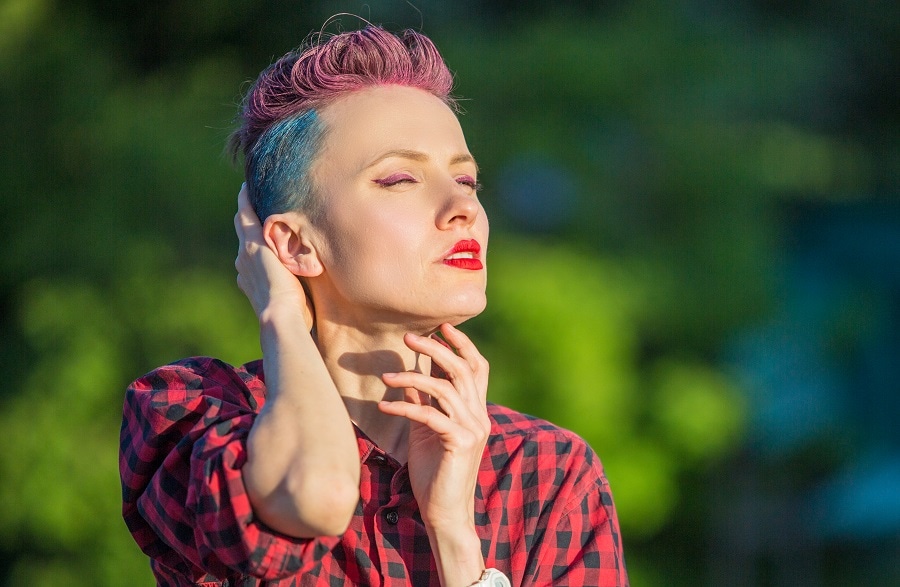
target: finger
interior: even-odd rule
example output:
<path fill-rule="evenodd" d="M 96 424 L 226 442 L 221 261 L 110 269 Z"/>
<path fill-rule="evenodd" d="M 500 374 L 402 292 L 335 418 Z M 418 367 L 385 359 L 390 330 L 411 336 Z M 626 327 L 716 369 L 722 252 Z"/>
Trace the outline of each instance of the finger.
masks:
<path fill-rule="evenodd" d="M 487 387 L 489 372 L 489 364 L 469 338 L 461 331 L 449 323 L 444 323 L 440 328 L 440 332 L 448 342 L 456 349 L 458 353 L 469 365 L 473 373 L 481 402 L 486 402 Z"/>
<path fill-rule="evenodd" d="M 437 362 L 432 360 L 430 372 L 432 377 L 443 379 L 449 379 L 449 375 Z M 454 349 L 441 336 L 437 331 L 433 331 L 428 337 L 439 343 L 456 354 Z"/>
<path fill-rule="evenodd" d="M 431 374 L 434 379 L 448 381 L 464 400 L 471 403 L 469 410 L 475 410 L 477 404 L 485 402 L 480 397 L 484 395 L 479 390 L 477 381 L 470 365 L 450 348 L 443 343 L 431 338 L 413 336 L 406 337 L 407 344 L 412 350 L 431 357 Z"/>
<path fill-rule="evenodd" d="M 243 243 L 244 237 L 244 231 L 243 229 L 240 209 L 235 214 L 233 220 L 234 227 L 236 235 L 238 236 L 239 242 Z"/>
<path fill-rule="evenodd" d="M 440 436 L 446 448 L 454 447 L 466 450 L 476 449 L 483 451 L 488 432 L 475 429 L 469 429 L 454 422 L 434 407 L 422 405 L 416 405 L 401 401 L 380 401 L 378 405 L 379 410 L 386 414 L 404 417 L 409 420 L 423 425 Z"/>
<path fill-rule="evenodd" d="M 239 240 L 239 247 L 242 249 L 246 239 L 248 231 L 252 229 L 253 223 L 253 218 L 249 216 L 248 211 L 252 212 L 252 207 L 249 202 L 249 197 L 246 183 L 243 183 L 238 195 L 238 208 L 234 216 L 233 220 L 235 231 Z"/>
<path fill-rule="evenodd" d="M 444 338 L 458 353 L 463 358 L 472 366 L 473 370 L 481 367 L 481 362 L 486 361 L 469 338 L 461 331 L 449 323 L 443 323 L 440 328 L 440 333 Z"/>
<path fill-rule="evenodd" d="M 408 386 L 403 388 L 404 401 L 419 405 L 429 405 L 431 399 L 428 395 L 412 387 Z"/>
<path fill-rule="evenodd" d="M 466 362 L 458 356 L 451 346 L 436 338 L 422 336 L 412 333 L 407 333 L 404 337 L 404 341 L 410 349 L 431 357 L 433 361 L 437 361 L 440 367 L 443 368 L 451 379 L 457 377 L 463 376 L 465 371 L 471 371 L 467 367 Z"/>
<path fill-rule="evenodd" d="M 404 417 L 411 421 L 424 425 L 433 431 L 443 436 L 462 430 L 458 425 L 453 423 L 449 417 L 434 407 L 427 405 L 419 405 L 401 401 L 380 401 L 378 405 L 379 410 L 386 414 Z"/>
<path fill-rule="evenodd" d="M 238 196 L 238 210 L 250 207 L 249 190 L 246 182 L 243 182 L 240 190 Z"/>
<path fill-rule="evenodd" d="M 431 376 L 440 379 L 449 380 L 449 376 L 445 370 L 441 367 L 434 361 L 432 361 L 430 371 Z"/>
<path fill-rule="evenodd" d="M 262 228 L 261 223 L 249 199 L 249 191 L 245 182 L 238 195 L 238 210 L 235 216 L 235 226 L 239 229 L 248 232 L 258 230 L 261 234 Z"/>
<path fill-rule="evenodd" d="M 386 373 L 382 375 L 383 381 L 392 388 L 405 388 L 405 398 L 408 403 L 437 407 L 451 418 L 455 420 L 467 412 L 466 407 L 460 395 L 452 385 L 445 380 L 438 379 L 415 372 L 403 372 L 399 373 Z"/>
<path fill-rule="evenodd" d="M 238 271 L 239 279 L 238 283 L 242 290 L 244 289 L 240 282 L 241 263 L 242 255 L 245 249 L 245 232 L 243 228 L 241 217 L 243 205 L 243 202 L 247 200 L 246 189 L 246 183 L 243 183 L 239 192 L 238 199 L 238 209 L 234 216 L 233 221 L 235 233 L 238 239 L 238 253 L 234 262 L 235 269 Z"/>
<path fill-rule="evenodd" d="M 431 339 L 437 342 L 446 348 L 450 350 L 455 353 L 455 349 L 437 332 L 435 332 L 430 335 Z"/>
<path fill-rule="evenodd" d="M 489 375 L 489 364 L 465 334 L 449 324 L 444 323 L 440 328 L 440 334 L 445 340 L 435 337 L 425 339 L 408 336 L 407 345 L 417 351 L 427 354 L 432 357 L 432 362 L 446 372 L 447 379 L 456 385 L 470 404 L 470 409 L 474 412 L 485 408 Z M 471 382 L 471 387 L 457 386 L 457 380 Z"/>

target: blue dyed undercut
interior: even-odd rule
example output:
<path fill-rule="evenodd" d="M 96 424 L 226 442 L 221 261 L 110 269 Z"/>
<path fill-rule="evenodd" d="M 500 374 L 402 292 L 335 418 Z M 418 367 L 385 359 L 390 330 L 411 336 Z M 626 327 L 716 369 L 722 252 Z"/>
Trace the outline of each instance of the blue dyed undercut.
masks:
<path fill-rule="evenodd" d="M 314 110 L 310 109 L 279 121 L 267 129 L 259 138 L 250 151 L 246 163 L 246 171 L 250 200 L 260 220 L 264 222 L 269 215 L 294 210 L 305 211 L 314 215 L 315 208 L 311 192 L 310 167 L 321 145 L 324 126 Z"/>

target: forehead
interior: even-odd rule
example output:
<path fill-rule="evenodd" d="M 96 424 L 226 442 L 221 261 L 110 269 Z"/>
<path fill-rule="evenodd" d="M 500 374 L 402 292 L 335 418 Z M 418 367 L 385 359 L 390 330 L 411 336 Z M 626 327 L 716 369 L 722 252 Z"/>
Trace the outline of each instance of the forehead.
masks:
<path fill-rule="evenodd" d="M 344 161 L 355 166 L 364 165 L 390 150 L 413 150 L 422 152 L 438 159 L 455 157 L 468 151 L 460 125 L 453 111 L 437 97 L 423 90 L 403 86 L 385 85 L 360 90 L 342 97 L 322 109 L 320 113 L 327 130 L 324 150 L 337 150 Z"/>

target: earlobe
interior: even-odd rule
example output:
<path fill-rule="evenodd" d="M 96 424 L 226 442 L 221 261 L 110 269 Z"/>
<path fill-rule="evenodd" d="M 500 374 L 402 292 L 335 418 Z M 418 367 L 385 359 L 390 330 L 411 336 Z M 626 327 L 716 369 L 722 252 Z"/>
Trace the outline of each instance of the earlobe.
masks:
<path fill-rule="evenodd" d="M 302 277 L 314 277 L 320 275 L 323 269 L 311 236 L 313 229 L 303 214 L 292 212 L 278 214 L 272 214 L 266 220 L 263 226 L 263 234 L 267 244 L 285 267 L 295 275 Z"/>

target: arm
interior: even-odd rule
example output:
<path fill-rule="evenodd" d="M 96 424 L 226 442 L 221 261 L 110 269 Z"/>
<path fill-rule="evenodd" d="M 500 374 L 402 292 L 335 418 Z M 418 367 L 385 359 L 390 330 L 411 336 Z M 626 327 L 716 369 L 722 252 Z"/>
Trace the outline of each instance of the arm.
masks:
<path fill-rule="evenodd" d="M 251 207 L 244 186 L 239 197 L 239 210 L 235 217 L 235 226 L 239 241 L 239 253 L 235 263 L 239 285 L 251 302 L 260 322 L 260 337 L 266 375 L 267 399 L 249 434 L 247 441 L 247 461 L 243 468 L 244 481 L 254 513 L 270 527 L 290 536 L 305 537 L 342 534 L 348 525 L 359 498 L 359 453 L 349 416 L 311 336 L 312 313 L 304 291 L 296 276 L 283 266 L 264 239 L 262 228 Z"/>
<path fill-rule="evenodd" d="M 314 569 L 324 555 L 334 547 L 340 538 L 293 539 L 273 530 L 254 516 L 241 471 L 246 461 L 246 439 L 266 395 L 258 361 L 238 369 L 212 358 L 196 357 L 159 368 L 132 383 L 125 396 L 120 447 L 120 468 L 123 490 L 123 516 L 138 545 L 151 559 L 160 584 L 181 584 L 184 580 L 201 581 L 208 573 L 220 577 L 231 576 L 235 571 L 270 581 Z"/>
<path fill-rule="evenodd" d="M 404 341 L 413 350 L 432 358 L 432 376 L 411 372 L 383 375 L 384 381 L 392 387 L 405 389 L 406 401 L 382 402 L 378 408 L 387 413 L 410 419 L 409 454 L 410 483 L 421 512 L 443 587 L 466 587 L 478 580 L 485 567 L 474 519 L 474 494 L 477 477 L 490 427 L 486 406 L 488 364 L 464 333 L 445 323 L 441 328 L 446 344 L 436 336 L 430 338 L 407 334 Z"/>

